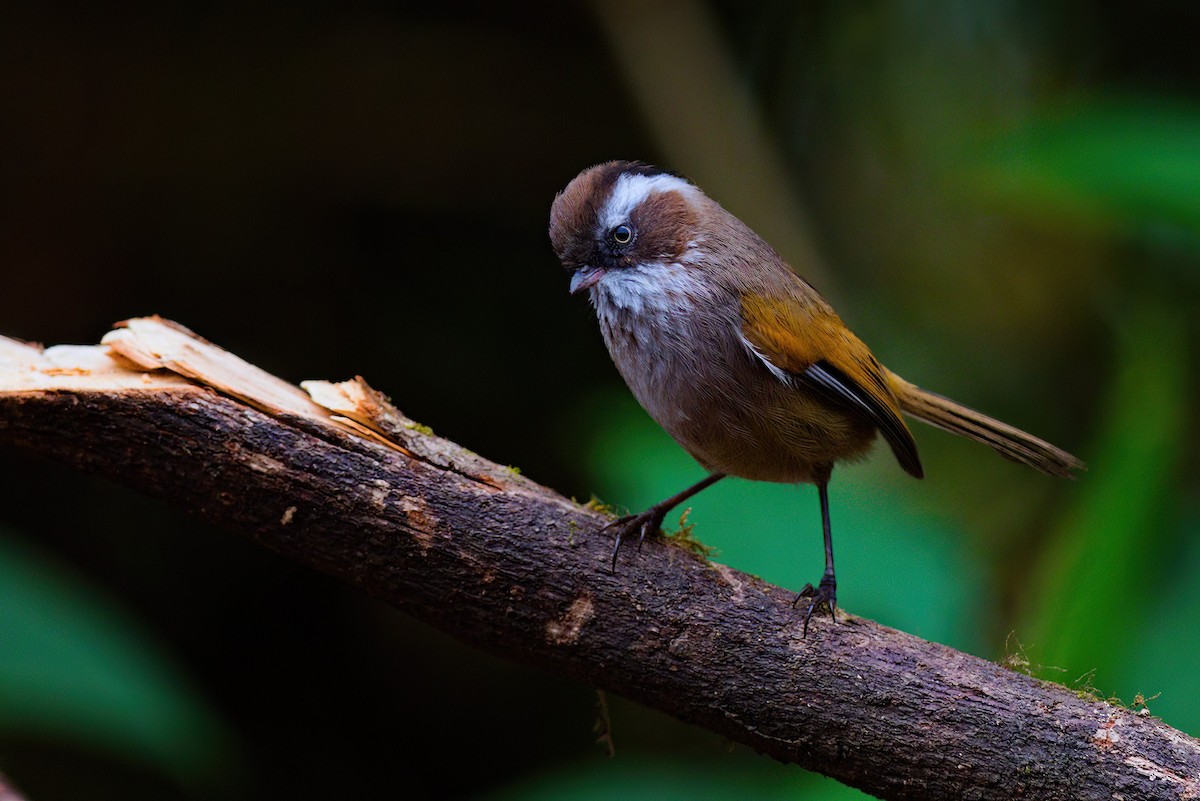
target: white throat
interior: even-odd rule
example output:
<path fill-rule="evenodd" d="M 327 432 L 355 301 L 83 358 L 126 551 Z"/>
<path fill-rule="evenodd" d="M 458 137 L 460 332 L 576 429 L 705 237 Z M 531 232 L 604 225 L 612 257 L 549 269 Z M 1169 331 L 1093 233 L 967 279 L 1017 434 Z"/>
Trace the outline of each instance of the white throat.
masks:
<path fill-rule="evenodd" d="M 590 290 L 590 298 L 600 317 L 617 310 L 635 315 L 650 313 L 683 313 L 694 304 L 697 298 L 708 293 L 703 283 L 698 280 L 686 264 L 651 262 L 608 271 Z"/>

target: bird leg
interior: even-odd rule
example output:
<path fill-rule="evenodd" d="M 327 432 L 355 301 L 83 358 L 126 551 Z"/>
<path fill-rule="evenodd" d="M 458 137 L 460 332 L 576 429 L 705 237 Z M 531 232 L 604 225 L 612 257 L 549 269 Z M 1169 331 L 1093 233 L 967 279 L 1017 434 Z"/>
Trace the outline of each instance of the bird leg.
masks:
<path fill-rule="evenodd" d="M 806 584 L 793 601 L 793 607 L 803 598 L 808 598 L 809 602 L 803 618 L 803 629 L 802 638 L 806 638 L 810 619 L 815 611 L 825 606 L 829 611 L 831 618 L 836 625 L 836 588 L 827 487 L 828 478 L 817 483 L 822 517 L 825 553 L 825 571 L 818 585 L 815 589 L 811 583 Z"/>
<path fill-rule="evenodd" d="M 624 539 L 636 531 L 638 535 L 638 544 L 639 552 L 647 534 L 659 534 L 666 513 L 681 503 L 725 477 L 722 473 L 714 473 L 675 495 L 655 504 L 639 514 L 620 517 L 607 524 L 602 530 L 616 528 L 616 537 L 611 560 L 611 571 L 615 572 L 618 554 Z"/>

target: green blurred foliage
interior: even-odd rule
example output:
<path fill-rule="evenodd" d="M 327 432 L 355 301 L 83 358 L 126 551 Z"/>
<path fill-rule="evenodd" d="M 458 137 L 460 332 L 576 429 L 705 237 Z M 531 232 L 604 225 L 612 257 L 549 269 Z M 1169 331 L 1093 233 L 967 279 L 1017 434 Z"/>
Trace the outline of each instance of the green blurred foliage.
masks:
<path fill-rule="evenodd" d="M 831 489 L 840 599 L 847 610 L 998 660 L 1018 648 L 1046 676 L 1131 700 L 1140 691 L 1169 723 L 1200 732 L 1200 632 L 1200 488 L 1196 479 L 1196 312 L 1200 295 L 1200 65 L 1194 42 L 1200 7 L 1190 3 L 816 2 L 629 4 L 384 4 L 158 4 L 151 8 L 4 4 L 0 25 L 0 333 L 52 342 L 94 342 L 114 320 L 158 311 L 288 379 L 364 374 L 417 420 L 562 492 L 639 509 L 701 477 L 700 469 L 635 406 L 610 365 L 586 304 L 570 300 L 544 234 L 550 199 L 582 167 L 607 158 L 644 158 L 698 177 L 812 277 L 853 327 L 896 372 L 1076 451 L 1091 467 L 1077 482 L 1054 482 L 937 431 L 915 429 L 928 477 L 915 483 L 885 453 L 837 471 Z M 415 797 L 859 797 L 855 792 L 768 761 L 651 711 L 611 698 L 616 758 L 592 743 L 593 697 L 586 687 L 478 653 L 343 588 L 153 503 L 19 453 L 0 453 L 1 524 L 38 543 L 35 556 L 8 536 L 0 544 L 0 769 L 38 801 L 71 798 L 88 785 L 124 798 L 198 797 L 240 765 L 248 798 L 380 797 L 402 787 Z M 795 589 L 820 575 L 821 544 L 815 491 L 726 480 L 694 499 L 689 520 L 721 561 Z M 675 92 L 674 63 L 705 66 Z M 620 566 L 637 577 L 632 549 Z"/>
<path fill-rule="evenodd" d="M 1174 546 L 1172 520 L 1180 513 L 1175 502 L 1180 486 L 1178 469 L 1183 457 L 1187 406 L 1191 398 L 1185 362 L 1178 357 L 1188 352 L 1184 326 L 1173 308 L 1160 303 L 1144 303 L 1132 308 L 1120 324 L 1116 374 L 1107 398 L 1092 469 L 1063 522 L 1047 531 L 1042 548 L 1030 565 L 1027 600 L 1021 634 L 1036 649 L 1037 659 L 1053 669 L 1040 671 L 1045 678 L 1081 677 L 1109 666 L 1145 615 L 1163 612 L 1144 569 L 1156 564 L 1154 555 L 1168 553 Z M 1105 675 L 1101 680 L 1110 692 L 1119 692 Z M 1119 689 L 1131 699 L 1137 690 Z"/>
<path fill-rule="evenodd" d="M 207 708 L 180 671 L 116 604 L 82 579 L 0 528 L 0 739 L 11 742 L 28 738 L 68 742 L 75 748 L 102 752 L 114 758 L 145 764 L 191 791 L 213 790 L 231 778 L 231 735 Z M 87 791 L 87 785 L 75 787 L 77 792 Z"/>
<path fill-rule="evenodd" d="M 773 763 L 752 764 L 743 759 L 707 764 L 668 758 L 651 759 L 638 756 L 616 760 L 611 764 L 598 764 L 593 761 L 564 766 L 497 793 L 484 796 L 490 801 L 544 801 L 567 799 L 604 801 L 617 797 L 631 801 L 722 801 L 726 799 L 751 797 L 763 801 L 781 801 L 799 798 L 815 801 L 851 801 L 870 797 L 858 791 L 814 774 L 802 775 L 798 772 Z"/>
<path fill-rule="evenodd" d="M 1004 208 L 1009 214 L 1054 220 L 1057 225 L 1077 223 L 1137 237 L 1144 230 L 1176 225 L 1200 236 L 1200 197 L 1195 190 L 1200 183 L 1200 106 L 1177 97 L 1122 97 L 1102 96 L 1062 101 L 1009 132 L 993 137 L 990 146 L 979 147 L 969 156 L 978 165 L 971 181 L 988 201 Z"/>
<path fill-rule="evenodd" d="M 1196 588 L 1196 577 L 1200 568 L 1200 508 L 1194 490 L 1171 519 L 1165 521 L 1171 559 L 1156 572 L 1150 582 L 1145 607 L 1135 602 L 1134 607 L 1144 610 L 1134 626 L 1122 632 L 1117 645 L 1107 653 L 1101 665 L 1109 666 L 1114 676 L 1111 686 L 1127 703 L 1140 693 L 1149 700 L 1149 707 L 1165 720 L 1189 733 L 1200 732 L 1200 672 L 1186 668 L 1200 660 L 1200 638 L 1191 635 L 1200 612 L 1200 593 Z M 1134 577 L 1116 595 L 1139 598 L 1139 582 Z"/>

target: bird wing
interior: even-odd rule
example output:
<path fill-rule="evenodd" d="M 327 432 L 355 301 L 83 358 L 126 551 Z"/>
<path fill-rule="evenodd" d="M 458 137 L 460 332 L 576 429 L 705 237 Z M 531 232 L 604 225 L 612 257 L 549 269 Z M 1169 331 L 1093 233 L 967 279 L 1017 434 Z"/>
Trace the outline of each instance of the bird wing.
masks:
<path fill-rule="evenodd" d="M 914 440 L 902 418 L 898 402 L 887 383 L 886 371 L 870 351 L 825 304 L 807 304 L 796 298 L 767 299 L 755 294 L 744 294 L 741 301 L 741 337 L 749 349 L 778 379 L 795 388 L 808 390 L 831 404 L 864 416 L 880 430 L 904 471 L 918 478 L 924 475 Z"/>

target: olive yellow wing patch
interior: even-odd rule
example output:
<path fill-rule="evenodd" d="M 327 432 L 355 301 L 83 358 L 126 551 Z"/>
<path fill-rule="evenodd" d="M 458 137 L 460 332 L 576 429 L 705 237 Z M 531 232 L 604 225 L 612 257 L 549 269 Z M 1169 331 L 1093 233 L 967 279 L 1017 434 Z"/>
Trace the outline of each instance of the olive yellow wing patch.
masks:
<path fill-rule="evenodd" d="M 897 400 L 887 383 L 885 370 L 861 341 L 826 307 L 807 307 L 794 299 L 770 300 L 748 295 L 741 302 L 741 338 L 748 348 L 775 377 L 799 391 L 808 391 L 829 403 L 863 416 L 879 429 L 904 470 L 917 478 L 924 476 L 913 437 L 902 419 Z"/>

